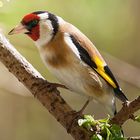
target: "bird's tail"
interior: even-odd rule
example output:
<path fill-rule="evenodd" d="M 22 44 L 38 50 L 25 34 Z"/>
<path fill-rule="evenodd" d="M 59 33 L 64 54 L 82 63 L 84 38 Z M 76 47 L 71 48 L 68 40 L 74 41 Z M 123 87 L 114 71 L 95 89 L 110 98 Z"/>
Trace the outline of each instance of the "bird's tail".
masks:
<path fill-rule="evenodd" d="M 115 96 L 123 102 L 124 102 L 128 101 L 127 97 L 125 95 L 121 89 L 122 88 L 116 87 L 118 88 L 114 88 Z"/>

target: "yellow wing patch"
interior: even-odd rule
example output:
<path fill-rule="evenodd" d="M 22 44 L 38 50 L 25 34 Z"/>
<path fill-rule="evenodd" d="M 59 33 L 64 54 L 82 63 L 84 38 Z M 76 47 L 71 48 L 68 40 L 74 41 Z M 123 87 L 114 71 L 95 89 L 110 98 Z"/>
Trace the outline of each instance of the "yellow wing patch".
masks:
<path fill-rule="evenodd" d="M 101 60 L 96 56 L 95 58 L 94 56 L 94 60 L 97 66 L 98 67 L 94 70 L 98 71 L 96 72 L 100 74 L 98 75 L 102 75 L 100 76 L 107 81 L 112 87 L 116 88 L 117 87 L 115 83 L 111 77 L 105 72 L 104 67 L 106 64 L 105 62 Z"/>

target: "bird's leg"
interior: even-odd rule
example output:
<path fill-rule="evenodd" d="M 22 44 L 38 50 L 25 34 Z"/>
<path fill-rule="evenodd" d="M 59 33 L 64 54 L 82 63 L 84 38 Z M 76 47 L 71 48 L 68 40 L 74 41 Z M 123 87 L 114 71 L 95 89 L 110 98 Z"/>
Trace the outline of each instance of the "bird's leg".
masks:
<path fill-rule="evenodd" d="M 93 99 L 89 97 L 88 99 L 80 110 L 76 112 L 76 111 L 69 112 L 68 114 L 71 115 L 81 116 L 83 113 L 85 109 L 89 103 L 89 102 Z"/>
<path fill-rule="evenodd" d="M 80 110 L 76 112 L 77 116 L 81 116 L 83 113 L 85 109 L 88 105 L 89 103 L 92 99 L 92 97 L 88 97 L 88 99 Z"/>
<path fill-rule="evenodd" d="M 77 113 L 80 115 L 82 115 L 82 114 L 89 103 L 90 101 L 90 99 L 88 99 L 83 106 Z"/>
<path fill-rule="evenodd" d="M 75 121 L 79 120 L 77 119 L 81 117 L 85 109 L 89 103 L 92 99 L 90 96 L 88 99 L 80 110 L 77 112 L 75 111 L 69 112 L 65 115 L 71 115 L 72 117 L 73 118 L 71 123 L 70 124 L 69 126 L 68 124 L 67 130 L 68 134 L 70 132 L 71 128 Z"/>

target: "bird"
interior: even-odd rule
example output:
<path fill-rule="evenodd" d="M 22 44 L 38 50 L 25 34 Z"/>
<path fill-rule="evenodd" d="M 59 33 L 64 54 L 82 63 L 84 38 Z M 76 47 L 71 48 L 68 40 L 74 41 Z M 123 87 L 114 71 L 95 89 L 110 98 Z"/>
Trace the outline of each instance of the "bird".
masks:
<path fill-rule="evenodd" d="M 35 11 L 24 16 L 19 24 L 9 32 L 9 35 L 17 34 L 21 33 L 25 34 L 31 38 L 35 44 L 39 51 L 41 57 L 48 70 L 62 83 L 55 86 L 61 87 L 61 84 L 70 90 L 81 95 L 85 95 L 88 99 L 81 110 L 83 111 L 89 102 L 93 100 L 104 106 L 108 111 L 110 115 L 116 115 L 116 105 L 115 101 L 117 97 L 121 102 L 126 103 L 128 100 L 118 83 L 118 82 L 104 59 L 97 49 L 87 36 L 82 33 L 79 29 L 59 16 L 47 11 Z"/>

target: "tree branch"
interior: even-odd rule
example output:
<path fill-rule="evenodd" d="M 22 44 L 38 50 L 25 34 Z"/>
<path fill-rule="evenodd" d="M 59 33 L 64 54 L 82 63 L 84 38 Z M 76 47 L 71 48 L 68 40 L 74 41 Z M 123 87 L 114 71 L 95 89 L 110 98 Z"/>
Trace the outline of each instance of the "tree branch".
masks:
<path fill-rule="evenodd" d="M 140 136 L 136 136 L 138 137 L 128 137 L 127 140 L 140 140 Z"/>
<path fill-rule="evenodd" d="M 111 122 L 117 124 L 121 126 L 122 125 L 123 125 L 126 120 L 130 119 L 133 114 L 140 109 L 140 95 L 139 97 L 132 101 L 127 104 L 124 104 L 121 110 L 112 118 Z"/>
<path fill-rule="evenodd" d="M 28 88 L 30 92 L 34 95 L 36 95 L 36 97 L 46 108 L 66 130 L 70 126 L 71 126 L 70 133 L 72 137 L 76 140 L 89 140 L 93 133 L 78 126 L 77 120 L 74 121 L 73 116 L 73 115 L 68 114 L 71 112 L 75 112 L 64 100 L 60 95 L 60 92 L 56 89 L 52 89 L 54 90 L 50 91 L 49 88 L 50 83 L 45 80 L 40 74 L 39 72 L 35 70 L 31 64 L 27 62 L 27 60 L 19 54 L 15 48 L 10 44 L 2 34 L 0 34 L 0 61 L 6 66 L 9 71 L 15 75 L 20 82 L 24 84 L 26 88 Z M 133 113 L 139 109 L 140 107 L 140 96 L 139 98 L 131 102 L 128 107 L 123 107 L 120 111 L 112 120 L 113 123 L 122 124 L 128 119 L 129 119 L 129 115 Z M 123 117 L 122 118 L 122 119 L 119 118 Z M 121 116 L 126 116 L 124 117 Z"/>
<path fill-rule="evenodd" d="M 18 80 L 26 86 L 33 95 L 36 95 L 36 97 L 47 109 L 56 119 L 59 123 L 60 122 L 63 127 L 67 129 L 71 124 L 72 122 L 72 124 L 70 133 L 74 139 L 79 140 L 77 139 L 84 140 L 88 140 L 90 139 L 90 135 L 89 132 L 79 127 L 77 123 L 73 123 L 73 119 L 72 115 L 66 115 L 70 112 L 71 112 L 75 111 L 71 109 L 71 108 L 64 100 L 60 95 L 59 91 L 56 89 L 50 92 L 49 91 L 48 85 L 45 79 L 41 76 L 39 72 L 35 70 L 31 64 L 27 62 L 27 60 L 18 53 L 16 49 L 12 46 L 2 34 L 0 34 L 0 61 L 6 66 L 8 70 L 16 76 Z"/>

